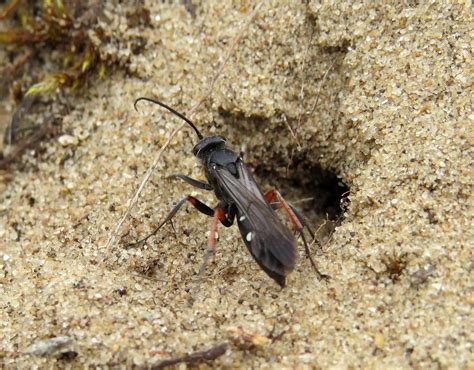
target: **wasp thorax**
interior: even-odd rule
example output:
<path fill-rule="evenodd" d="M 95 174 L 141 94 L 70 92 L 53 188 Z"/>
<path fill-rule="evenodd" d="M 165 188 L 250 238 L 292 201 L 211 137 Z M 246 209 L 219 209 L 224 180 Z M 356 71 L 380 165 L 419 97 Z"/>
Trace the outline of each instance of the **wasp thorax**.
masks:
<path fill-rule="evenodd" d="M 193 153 L 196 157 L 201 158 L 210 150 L 214 150 L 218 148 L 223 148 L 225 144 L 226 141 L 224 137 L 220 136 L 212 136 L 201 139 L 195 146 L 193 150 Z"/>

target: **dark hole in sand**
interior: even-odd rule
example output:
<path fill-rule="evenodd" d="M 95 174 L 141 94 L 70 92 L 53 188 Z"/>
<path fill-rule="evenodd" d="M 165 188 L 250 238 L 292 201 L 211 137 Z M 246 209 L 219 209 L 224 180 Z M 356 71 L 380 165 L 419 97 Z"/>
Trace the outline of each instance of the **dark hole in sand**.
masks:
<path fill-rule="evenodd" d="M 291 154 L 275 153 L 272 143 L 280 138 L 275 133 L 280 132 L 286 136 L 286 129 L 272 129 L 265 131 L 270 125 L 269 121 L 257 116 L 247 117 L 242 114 L 231 113 L 222 109 L 218 111 L 224 120 L 219 132 L 229 139 L 229 146 L 233 149 L 238 151 L 235 142 L 244 142 L 250 137 L 258 137 L 246 149 L 243 157 L 256 177 L 257 182 L 264 192 L 271 189 L 276 189 L 280 191 L 286 200 L 290 201 L 297 209 L 301 211 L 316 234 L 317 238 L 322 245 L 326 242 L 336 227 L 341 224 L 344 212 L 348 204 L 349 188 L 337 174 L 329 169 L 324 168 L 317 163 L 318 153 L 309 149 L 296 150 L 296 142 L 289 145 L 287 153 L 295 153 Z M 270 133 L 274 139 L 268 140 Z"/>
<path fill-rule="evenodd" d="M 304 215 L 313 230 L 317 232 L 317 237 L 320 242 L 325 242 L 337 226 L 341 224 L 344 211 L 347 206 L 349 189 L 335 173 L 322 167 L 316 163 L 309 162 L 305 160 L 303 154 L 292 159 L 290 164 L 287 168 L 284 175 L 279 172 L 271 170 L 266 166 L 258 166 L 254 168 L 254 172 L 257 178 L 261 179 L 266 183 L 280 191 L 285 198 L 298 208 Z"/>

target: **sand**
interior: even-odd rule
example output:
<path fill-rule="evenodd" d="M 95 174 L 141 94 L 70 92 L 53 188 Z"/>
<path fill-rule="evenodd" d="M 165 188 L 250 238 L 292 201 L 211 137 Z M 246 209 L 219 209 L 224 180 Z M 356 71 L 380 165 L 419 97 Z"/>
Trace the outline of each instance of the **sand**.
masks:
<path fill-rule="evenodd" d="M 251 14 L 252 3 L 205 2 L 192 8 L 149 1 L 150 23 L 127 22 L 127 6 L 109 2 L 104 7 L 110 39 L 101 52 L 117 62 L 102 81 L 95 80 L 79 93 L 68 95 L 59 135 L 28 152 L 2 177 L 0 232 L 0 364 L 7 368 L 86 366 L 115 367 L 149 366 L 162 360 L 228 343 L 226 353 L 207 364 L 214 367 L 275 368 L 474 368 L 473 337 L 472 125 L 472 8 L 470 2 L 372 5 L 344 2 L 332 6 L 279 1 L 263 4 L 245 31 L 208 100 L 191 117 L 205 134 L 223 134 L 232 148 L 245 151 L 246 160 L 264 189 L 282 184 L 289 200 L 319 196 L 311 187 L 314 167 L 332 171 L 349 189 L 343 216 L 330 238 L 325 237 L 322 250 L 312 247 L 319 268 L 332 278 L 320 282 L 299 245 L 300 259 L 282 290 L 260 270 L 247 251 L 236 227 L 219 229 L 218 250 L 201 283 L 195 282 L 207 241 L 209 219 L 188 207 L 180 212 L 172 227 L 165 227 L 143 247 L 127 247 L 127 243 L 149 233 L 181 196 L 191 193 L 210 205 L 217 204 L 214 195 L 165 178 L 167 174 L 180 172 L 202 179 L 202 172 L 191 152 L 197 138 L 189 128 L 182 130 L 167 149 L 139 201 L 112 247 L 106 243 L 153 158 L 180 121 L 152 105 L 142 103 L 136 113 L 132 102 L 139 96 L 157 97 L 185 113 L 204 96 L 233 39 Z M 37 346 L 53 337 L 62 355 Z M 313 211 L 304 208 L 311 222 L 317 222 Z M 50 110 L 65 104 L 64 100 L 51 102 Z M 14 106 L 10 96 L 3 102 L 11 111 Z M 145 45 L 132 52 L 132 45 Z"/>

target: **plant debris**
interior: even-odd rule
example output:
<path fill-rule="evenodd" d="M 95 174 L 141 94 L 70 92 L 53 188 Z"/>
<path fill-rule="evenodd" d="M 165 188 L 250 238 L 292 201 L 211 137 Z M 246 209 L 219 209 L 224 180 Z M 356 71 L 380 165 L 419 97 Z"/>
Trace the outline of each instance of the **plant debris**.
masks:
<path fill-rule="evenodd" d="M 143 368 L 150 369 L 161 369 L 181 363 L 191 364 L 195 364 L 203 362 L 207 362 L 212 361 L 225 354 L 228 347 L 227 343 L 223 343 L 204 351 L 193 352 L 193 353 L 186 355 L 161 361 L 151 365 L 145 367 Z"/>
<path fill-rule="evenodd" d="M 26 349 L 25 353 L 33 355 L 40 356 L 56 355 L 70 350 L 65 348 L 72 343 L 72 339 L 68 336 L 60 336 L 36 342 Z"/>
<path fill-rule="evenodd" d="M 25 118 L 39 100 L 32 97 L 57 95 L 58 91 L 60 97 L 66 96 L 68 92 L 78 92 L 94 79 L 104 80 L 112 67 L 118 63 L 118 57 L 109 51 L 113 37 L 107 29 L 109 21 L 100 1 L 92 0 L 81 2 L 70 0 L 41 0 L 38 7 L 38 1 L 28 0 L 11 0 L 0 10 L 0 19 L 9 20 L 11 25 L 16 19 L 16 24 L 8 29 L 0 31 L 0 43 L 15 60 L 3 68 L 2 83 L 10 86 L 17 103 L 17 107 L 5 132 L 4 144 L 8 146 L 18 143 L 18 150 L 13 150 L 11 155 L 4 154 L 2 166 L 6 166 L 21 154 L 31 143 L 27 135 L 17 136 L 19 131 L 28 131 L 33 136 L 38 129 L 37 120 Z M 35 63 L 45 57 L 44 53 L 54 54 L 59 71 L 43 71 L 31 76 L 26 67 L 26 63 Z M 137 19 L 135 23 L 148 22 L 147 9 L 142 5 L 138 5 L 128 16 L 130 20 Z M 128 43 L 134 51 L 143 43 L 140 37 Z M 19 75 L 19 71 L 23 71 L 23 76 Z"/>

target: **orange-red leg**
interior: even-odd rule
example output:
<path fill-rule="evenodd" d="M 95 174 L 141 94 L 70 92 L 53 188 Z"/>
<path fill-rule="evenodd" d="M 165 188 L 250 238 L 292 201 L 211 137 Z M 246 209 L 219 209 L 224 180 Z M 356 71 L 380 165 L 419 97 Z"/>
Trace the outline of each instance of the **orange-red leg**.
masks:
<path fill-rule="evenodd" d="M 278 190 L 271 190 L 265 193 L 265 197 L 270 205 L 274 206 L 278 209 L 283 209 L 290 220 L 295 230 L 299 232 L 303 240 L 304 245 L 306 254 L 309 259 L 312 266 L 320 278 L 326 279 L 330 276 L 324 274 L 319 271 L 316 265 L 311 256 L 309 247 L 303 232 L 303 228 L 306 227 L 310 233 L 314 240 L 315 237 L 311 229 L 307 224 L 303 217 L 296 209 L 296 208 L 286 201 Z"/>
<path fill-rule="evenodd" d="M 215 251 L 216 241 L 216 235 L 218 224 L 223 221 L 227 220 L 225 212 L 222 208 L 216 207 L 214 210 L 214 214 L 210 230 L 206 255 L 204 257 L 199 272 L 199 276 L 202 276 L 205 270 L 208 261 Z"/>
<path fill-rule="evenodd" d="M 294 228 L 300 232 L 303 228 L 302 221 L 294 211 L 292 206 L 283 198 L 279 191 L 275 190 L 269 190 L 265 195 L 267 201 L 271 204 L 275 204 L 277 208 L 282 209 L 285 211 L 288 217 L 292 223 Z M 277 202 L 273 202 L 276 198 Z"/>

